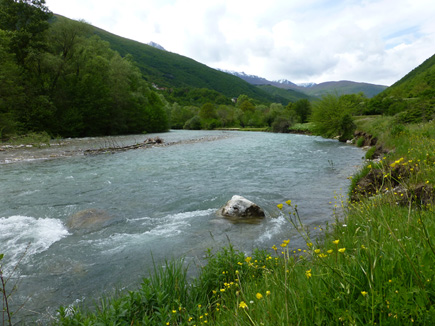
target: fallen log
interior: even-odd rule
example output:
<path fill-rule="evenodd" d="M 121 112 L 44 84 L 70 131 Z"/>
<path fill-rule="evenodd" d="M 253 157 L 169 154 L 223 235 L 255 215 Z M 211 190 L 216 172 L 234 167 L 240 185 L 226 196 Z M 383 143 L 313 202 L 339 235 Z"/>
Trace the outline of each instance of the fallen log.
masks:
<path fill-rule="evenodd" d="M 162 145 L 164 142 L 161 138 L 157 137 L 153 138 L 148 138 L 143 142 L 131 145 L 123 146 L 107 147 L 96 149 L 88 149 L 84 151 L 84 155 L 88 155 L 109 154 L 113 154 L 119 152 L 123 152 L 125 151 L 152 147 L 158 145 Z"/>

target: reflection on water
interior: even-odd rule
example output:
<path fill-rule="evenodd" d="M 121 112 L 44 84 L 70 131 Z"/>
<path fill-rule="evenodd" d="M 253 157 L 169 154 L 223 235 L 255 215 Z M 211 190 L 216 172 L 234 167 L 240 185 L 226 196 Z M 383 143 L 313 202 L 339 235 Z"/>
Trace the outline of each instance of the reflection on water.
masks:
<path fill-rule="evenodd" d="M 322 138 L 299 135 L 211 131 L 175 131 L 159 135 L 166 142 L 181 142 L 176 145 L 129 151 L 111 155 L 77 156 L 53 160 L 0 164 L 0 194 L 2 201 L 0 208 L 0 251 L 5 253 L 8 272 L 26 251 L 18 271 L 21 278 L 16 304 L 30 296 L 21 315 L 31 319 L 32 311 L 53 313 L 60 304 L 67 305 L 115 288 L 134 286 L 152 268 L 152 259 L 158 263 L 167 258 L 186 257 L 186 261 L 194 263 L 202 258 L 207 248 L 218 248 L 228 244 L 228 239 L 236 248 L 248 252 L 256 247 L 268 248 L 290 237 L 293 248 L 304 245 L 275 205 L 290 198 L 297 205 L 304 223 L 311 228 L 331 221 L 335 193 L 347 193 L 348 177 L 354 172 L 363 155 L 361 149 Z M 216 216 L 215 212 L 236 193 L 260 205 L 266 211 L 266 219 L 258 224 L 236 224 Z M 112 219 L 110 223 L 89 232 L 75 232 L 66 228 L 66 220 L 73 214 L 88 208 L 106 212 Z M 102 147 L 103 139 L 74 140 L 65 150 L 71 150 Z M 116 142 L 126 145 L 141 141 L 152 135 L 114 138 Z M 41 314 L 33 318 L 47 318 Z"/>

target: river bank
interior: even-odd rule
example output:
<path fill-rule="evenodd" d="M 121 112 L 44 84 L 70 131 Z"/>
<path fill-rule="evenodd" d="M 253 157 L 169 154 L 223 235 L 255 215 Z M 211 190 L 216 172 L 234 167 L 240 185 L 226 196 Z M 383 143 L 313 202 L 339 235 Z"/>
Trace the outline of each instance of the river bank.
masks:
<path fill-rule="evenodd" d="M 144 135 L 124 136 L 94 137 L 80 138 L 58 139 L 52 140 L 48 143 L 32 144 L 0 144 L 0 164 L 5 164 L 16 163 L 26 161 L 34 161 L 97 154 L 111 154 L 125 150 L 144 149 L 155 147 L 159 147 L 215 141 L 229 137 L 229 135 L 222 135 L 216 136 L 210 135 L 203 137 L 171 141 L 172 138 L 169 133 L 164 133 Z M 165 136 L 168 136 L 167 141 Z"/>
<path fill-rule="evenodd" d="M 276 208 L 284 215 L 304 239 L 304 244 L 298 248 L 292 247 L 293 237 L 276 239 L 276 244 L 268 250 L 247 254 L 230 247 L 209 255 L 208 261 L 193 284 L 184 281 L 183 266 L 175 262 L 160 269 L 135 293 L 114 299 L 96 314 L 76 307 L 72 311 L 62 310 L 59 325 L 69 325 L 72 321 L 94 323 L 106 321 L 136 325 L 141 323 L 175 325 L 306 325 L 317 324 L 372 325 L 376 324 L 395 325 L 432 325 L 435 321 L 434 295 L 435 285 L 435 257 L 432 240 L 435 230 L 433 201 L 422 205 L 411 196 L 406 205 L 398 204 L 401 193 L 381 190 L 388 186 L 390 190 L 397 177 L 390 172 L 398 165 L 410 172 L 400 181 L 404 185 L 422 182 L 434 190 L 435 178 L 435 129 L 432 123 L 406 126 L 403 133 L 395 134 L 390 120 L 381 118 L 368 125 L 359 125 L 362 129 L 378 138 L 381 144 L 392 151 L 378 162 L 367 162 L 358 177 L 372 170 L 379 170 L 383 177 L 382 188 L 377 192 L 363 196 L 350 204 L 345 197 L 336 196 L 336 208 L 344 208 L 344 217 L 336 216 L 335 223 L 322 228 L 322 242 L 312 236 L 317 227 L 308 227 L 302 223 L 297 201 L 291 198 L 278 204 Z M 171 293 L 164 299 L 157 299 L 152 293 Z M 123 313 L 115 307 L 125 307 L 129 313 Z"/>
<path fill-rule="evenodd" d="M 86 305 L 97 297 L 113 293 L 115 288 L 135 289 L 142 278 L 153 271 L 153 261 L 160 266 L 165 260 L 185 257 L 185 262 L 194 269 L 203 265 L 207 247 L 214 252 L 231 242 L 233 246 L 247 254 L 258 248 L 271 248 L 277 239 L 291 237 L 293 248 L 301 247 L 305 241 L 288 224 L 285 218 L 276 208 L 276 203 L 291 198 L 297 203 L 305 225 L 312 228 L 331 223 L 334 204 L 329 203 L 334 195 L 349 185 L 348 175 L 353 174 L 363 155 L 362 149 L 335 141 L 312 136 L 251 132 L 221 131 L 191 131 L 181 130 L 159 135 L 132 136 L 121 141 L 123 145 L 135 144 L 146 138 L 158 136 L 166 142 L 181 142 L 175 145 L 123 151 L 115 154 L 87 155 L 0 165 L 1 178 L 0 195 L 2 202 L 0 209 L 0 243 L 7 244 L 4 250 L 6 266 L 15 266 L 25 252 L 25 258 L 19 265 L 20 295 L 15 297 L 14 304 L 20 305 L 20 299 L 31 298 L 16 317 L 29 320 L 54 316 L 59 305 L 68 306 L 86 297 Z M 253 225 L 232 223 L 217 216 L 215 212 L 237 193 L 258 204 L 266 212 L 266 218 L 259 224 Z M 91 209 L 101 211 L 111 219 L 99 229 L 74 231 L 67 228 L 69 217 L 76 213 Z M 317 238 L 319 229 L 312 231 Z"/>

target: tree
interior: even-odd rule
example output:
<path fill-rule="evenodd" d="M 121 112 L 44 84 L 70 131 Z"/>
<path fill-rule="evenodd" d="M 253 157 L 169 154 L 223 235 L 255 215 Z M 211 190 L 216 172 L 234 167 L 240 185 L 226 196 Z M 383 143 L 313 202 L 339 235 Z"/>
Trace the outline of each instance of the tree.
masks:
<path fill-rule="evenodd" d="M 24 102 L 25 96 L 22 85 L 21 75 L 21 71 L 14 59 L 14 55 L 8 51 L 9 49 L 10 39 L 5 31 L 0 30 L 0 112 L 0 139 L 7 137 L 17 132 L 18 126 L 16 115 Z"/>
<path fill-rule="evenodd" d="M 11 49 L 19 65 L 24 66 L 29 56 L 35 56 L 46 48 L 47 43 L 44 41 L 45 32 L 49 27 L 48 21 L 52 14 L 45 5 L 45 0 L 0 0 L 0 28 L 10 32 L 11 38 Z"/>
<path fill-rule="evenodd" d="M 353 108 L 348 101 L 341 99 L 338 95 L 328 94 L 323 96 L 321 100 L 315 102 L 311 116 L 311 120 L 314 124 L 314 132 L 322 136 L 331 138 L 337 136 L 341 136 L 340 140 L 344 141 L 348 136 L 349 138 L 355 127 L 351 117 Z"/>
<path fill-rule="evenodd" d="M 301 99 L 297 101 L 296 101 L 292 107 L 295 111 L 298 117 L 299 117 L 299 121 L 300 123 L 304 123 L 308 122 L 308 117 L 310 116 L 311 112 L 311 103 L 306 99 Z"/>

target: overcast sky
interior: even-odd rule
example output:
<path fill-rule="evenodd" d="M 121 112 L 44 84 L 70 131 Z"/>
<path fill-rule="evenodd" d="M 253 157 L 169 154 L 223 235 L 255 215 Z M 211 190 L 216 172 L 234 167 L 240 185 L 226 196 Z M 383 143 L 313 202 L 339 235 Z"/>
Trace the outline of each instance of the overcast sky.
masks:
<path fill-rule="evenodd" d="M 435 0 L 190 0 L 122 0 L 118 1 L 98 0 L 46 0 L 46 4 L 52 12 L 74 19 L 82 19 L 109 32 L 145 43 L 153 41 L 163 46 L 166 50 L 186 56 L 212 67 L 243 72 L 264 77 L 270 80 L 287 79 L 293 82 L 318 82 L 348 80 L 386 85 L 391 85 L 435 53 Z"/>

